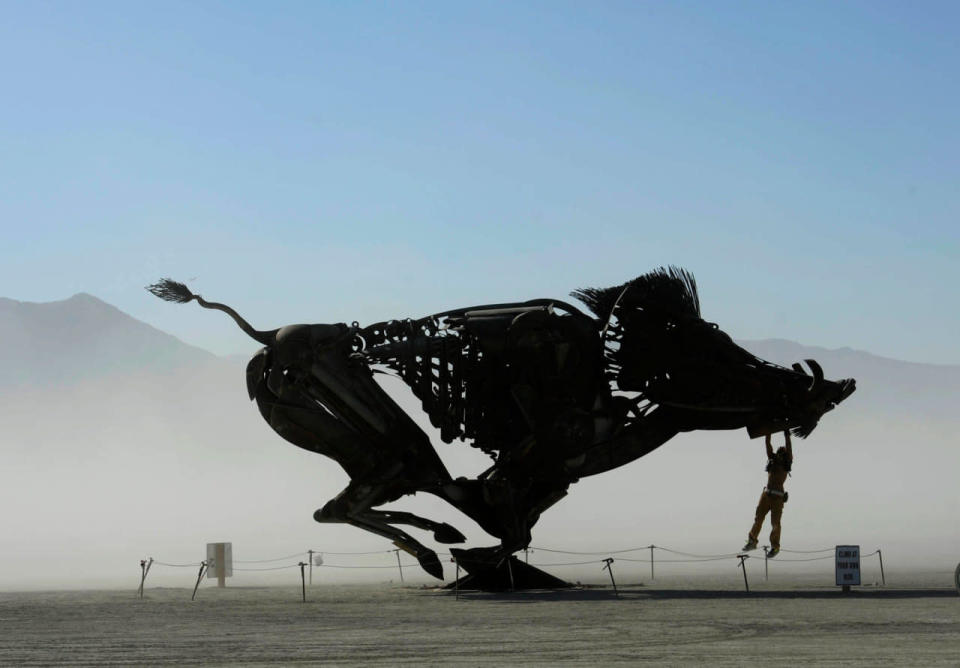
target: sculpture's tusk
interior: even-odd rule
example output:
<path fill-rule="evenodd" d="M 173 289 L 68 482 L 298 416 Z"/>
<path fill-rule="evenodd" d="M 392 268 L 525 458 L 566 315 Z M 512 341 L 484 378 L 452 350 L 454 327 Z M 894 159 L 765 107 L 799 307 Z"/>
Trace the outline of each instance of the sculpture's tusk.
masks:
<path fill-rule="evenodd" d="M 824 379 L 824 373 L 821 366 L 813 359 L 806 359 L 805 362 L 812 371 L 814 379 L 810 387 L 810 392 L 823 383 Z"/>

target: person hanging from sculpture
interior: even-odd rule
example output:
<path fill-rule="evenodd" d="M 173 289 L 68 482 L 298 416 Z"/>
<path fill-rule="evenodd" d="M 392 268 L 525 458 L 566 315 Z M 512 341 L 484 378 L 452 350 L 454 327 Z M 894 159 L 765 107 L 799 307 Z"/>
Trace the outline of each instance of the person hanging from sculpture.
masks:
<path fill-rule="evenodd" d="M 757 506 L 753 525 L 748 533 L 748 540 L 743 549 L 747 551 L 756 549 L 759 535 L 763 522 L 769 511 L 771 518 L 770 549 L 767 555 L 768 559 L 774 557 L 780 552 L 781 522 L 783 507 L 789 497 L 784 488 L 784 484 L 791 470 L 793 460 L 791 439 L 789 431 L 784 431 L 785 444 L 774 453 L 770 434 L 765 437 L 765 445 L 768 462 L 766 468 L 768 479 Z"/>

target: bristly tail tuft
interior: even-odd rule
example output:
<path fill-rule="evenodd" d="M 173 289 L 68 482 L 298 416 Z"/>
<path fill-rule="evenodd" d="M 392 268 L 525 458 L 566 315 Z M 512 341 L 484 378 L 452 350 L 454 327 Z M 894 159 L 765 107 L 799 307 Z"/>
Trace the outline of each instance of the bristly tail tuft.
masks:
<path fill-rule="evenodd" d="M 146 287 L 146 289 L 154 295 L 164 300 L 179 303 L 186 303 L 192 300 L 196 297 L 185 284 L 174 281 L 169 278 L 163 278 L 157 282 Z"/>

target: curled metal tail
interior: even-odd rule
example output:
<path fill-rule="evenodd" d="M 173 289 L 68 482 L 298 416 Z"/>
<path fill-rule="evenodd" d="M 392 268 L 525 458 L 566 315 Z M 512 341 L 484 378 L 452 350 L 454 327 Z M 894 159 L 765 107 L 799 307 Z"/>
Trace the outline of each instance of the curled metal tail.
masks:
<path fill-rule="evenodd" d="M 224 304 L 206 301 L 202 297 L 191 292 L 189 288 L 183 283 L 175 281 L 169 278 L 164 278 L 146 287 L 149 292 L 164 300 L 179 303 L 187 303 L 193 300 L 197 301 L 199 305 L 205 308 L 222 311 L 231 316 L 241 329 L 252 338 L 265 345 L 272 345 L 275 340 L 275 336 L 278 330 L 263 331 L 255 329 L 232 308 Z"/>

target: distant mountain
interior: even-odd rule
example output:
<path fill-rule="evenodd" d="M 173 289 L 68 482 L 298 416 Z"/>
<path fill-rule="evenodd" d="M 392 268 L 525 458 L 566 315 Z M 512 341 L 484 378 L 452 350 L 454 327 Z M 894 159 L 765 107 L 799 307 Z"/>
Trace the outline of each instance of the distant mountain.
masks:
<path fill-rule="evenodd" d="M 812 358 L 821 364 L 828 379 L 853 378 L 857 379 L 857 391 L 843 405 L 844 412 L 861 410 L 892 411 L 896 414 L 916 414 L 946 416 L 954 416 L 960 389 L 960 366 L 917 363 L 896 360 L 849 348 L 831 349 L 804 345 L 784 339 L 769 339 L 754 341 L 739 341 L 740 345 L 762 359 L 789 367 L 791 363 Z"/>
<path fill-rule="evenodd" d="M 90 294 L 80 293 L 66 300 L 46 303 L 22 302 L 0 297 L 0 390 L 21 386 L 33 386 L 51 384 L 73 384 L 114 374 L 156 372 L 210 362 L 216 358 L 213 354 L 185 343 L 170 335 L 133 318 Z"/>
<path fill-rule="evenodd" d="M 804 345 L 784 339 L 741 340 L 739 344 L 760 357 L 772 362 L 785 365 L 812 357 L 822 364 L 831 366 L 836 375 L 846 377 L 888 375 L 895 375 L 899 378 L 927 385 L 931 383 L 942 385 L 949 385 L 956 382 L 960 373 L 960 366 L 908 362 L 884 357 L 847 347 L 835 349 Z"/>

